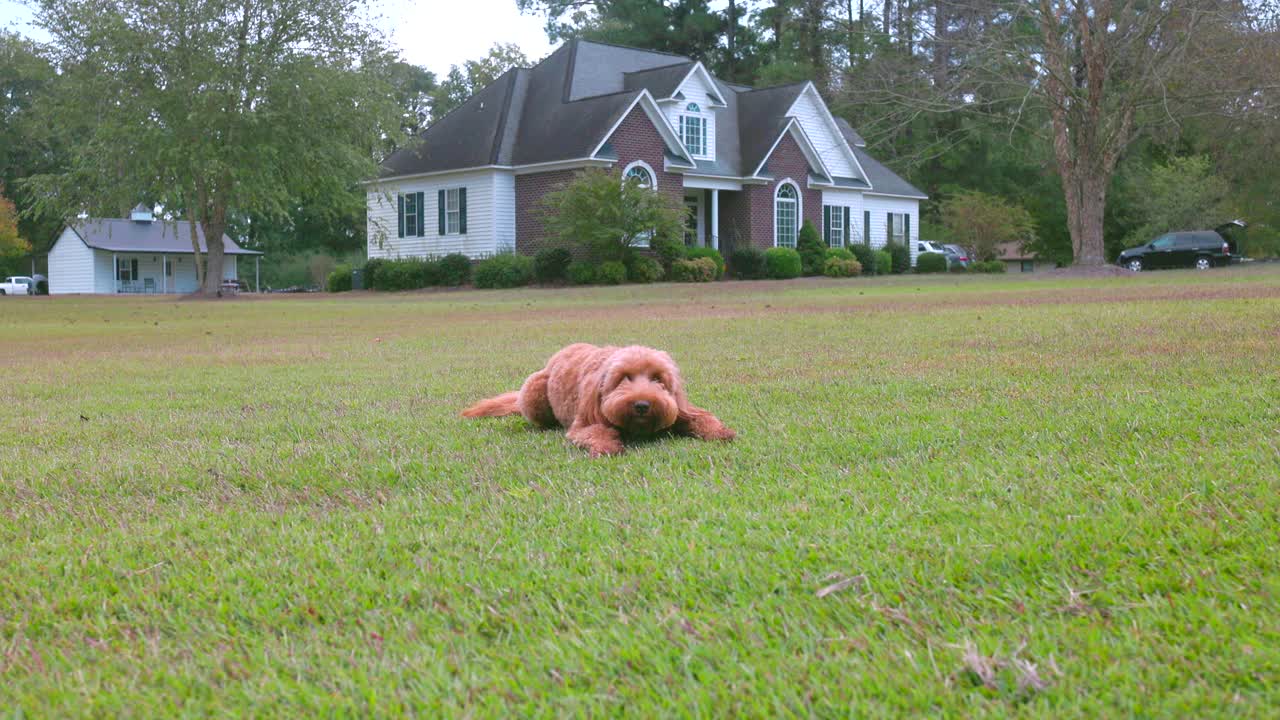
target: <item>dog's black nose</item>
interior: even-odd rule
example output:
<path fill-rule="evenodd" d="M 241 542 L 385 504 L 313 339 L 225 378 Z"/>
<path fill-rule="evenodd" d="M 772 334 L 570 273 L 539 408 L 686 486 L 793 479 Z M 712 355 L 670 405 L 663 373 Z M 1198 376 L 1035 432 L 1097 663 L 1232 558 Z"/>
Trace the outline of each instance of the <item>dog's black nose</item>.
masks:
<path fill-rule="evenodd" d="M 650 402 L 646 401 L 638 401 L 633 404 L 634 413 L 638 415 L 643 415 L 647 414 L 651 406 Z"/>

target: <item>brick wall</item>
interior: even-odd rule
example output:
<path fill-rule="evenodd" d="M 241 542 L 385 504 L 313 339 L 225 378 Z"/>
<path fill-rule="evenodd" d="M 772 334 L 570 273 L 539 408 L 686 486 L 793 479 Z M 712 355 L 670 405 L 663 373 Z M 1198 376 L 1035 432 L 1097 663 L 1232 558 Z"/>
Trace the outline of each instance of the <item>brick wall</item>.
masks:
<path fill-rule="evenodd" d="M 642 109 L 636 106 L 610 137 L 609 142 L 619 158 L 611 169 L 618 174 L 634 160 L 643 160 L 655 173 L 659 191 L 679 200 L 683 197 L 683 180 L 681 175 L 664 172 L 665 142 Z M 572 178 L 576 170 L 516 175 L 516 227 L 518 251 L 525 254 L 533 254 L 550 244 L 537 211 L 541 199 L 545 194 L 561 187 Z"/>
<path fill-rule="evenodd" d="M 725 237 L 733 247 L 748 246 L 765 249 L 774 245 L 774 199 L 778 184 L 787 177 L 794 181 L 800 192 L 802 221 L 809 219 L 821 233 L 822 208 L 821 191 L 808 188 L 809 164 L 795 139 L 788 133 L 774 150 L 767 163 L 767 174 L 776 179 L 766 185 L 747 185 L 739 193 L 722 193 L 720 224 L 723 248 Z"/>

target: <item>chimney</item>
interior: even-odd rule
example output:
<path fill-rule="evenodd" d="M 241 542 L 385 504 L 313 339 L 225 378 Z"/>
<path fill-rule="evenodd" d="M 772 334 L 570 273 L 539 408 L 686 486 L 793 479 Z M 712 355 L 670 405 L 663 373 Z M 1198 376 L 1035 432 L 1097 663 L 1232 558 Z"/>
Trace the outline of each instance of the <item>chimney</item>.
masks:
<path fill-rule="evenodd" d="M 138 223 L 151 224 L 154 220 L 153 210 L 140 202 L 131 212 L 131 221 Z"/>

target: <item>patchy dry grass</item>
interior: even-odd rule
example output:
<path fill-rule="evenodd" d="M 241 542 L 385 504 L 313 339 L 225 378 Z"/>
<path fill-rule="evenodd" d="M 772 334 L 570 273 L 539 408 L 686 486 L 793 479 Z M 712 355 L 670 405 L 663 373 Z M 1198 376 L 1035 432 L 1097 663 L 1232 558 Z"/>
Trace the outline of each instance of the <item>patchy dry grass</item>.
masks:
<path fill-rule="evenodd" d="M 146 298 L 8 299 L 0 312 L 0 716 L 363 715 L 809 715 L 1268 716 L 1280 712 L 1280 273 L 1236 270 L 1089 280 L 949 277 L 300 298 L 201 303 Z M 464 422 L 455 413 L 472 399 L 513 388 L 559 346 L 576 340 L 663 346 L 684 366 L 694 396 L 741 432 L 731 446 L 675 440 L 644 445 L 617 459 L 589 460 L 554 432 L 534 432 L 518 421 Z"/>

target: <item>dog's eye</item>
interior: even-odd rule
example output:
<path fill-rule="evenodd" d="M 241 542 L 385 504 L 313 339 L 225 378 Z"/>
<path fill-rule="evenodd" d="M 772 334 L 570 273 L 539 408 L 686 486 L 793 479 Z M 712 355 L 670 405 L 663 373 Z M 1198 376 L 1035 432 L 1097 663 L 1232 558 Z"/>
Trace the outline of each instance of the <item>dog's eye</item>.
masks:
<path fill-rule="evenodd" d="M 624 374 L 623 378 L 622 379 L 623 381 L 628 382 L 632 381 L 632 376 L 629 374 Z"/>
<path fill-rule="evenodd" d="M 663 384 L 661 376 L 657 375 L 652 375 L 650 380 L 655 383 L 661 385 Z"/>

